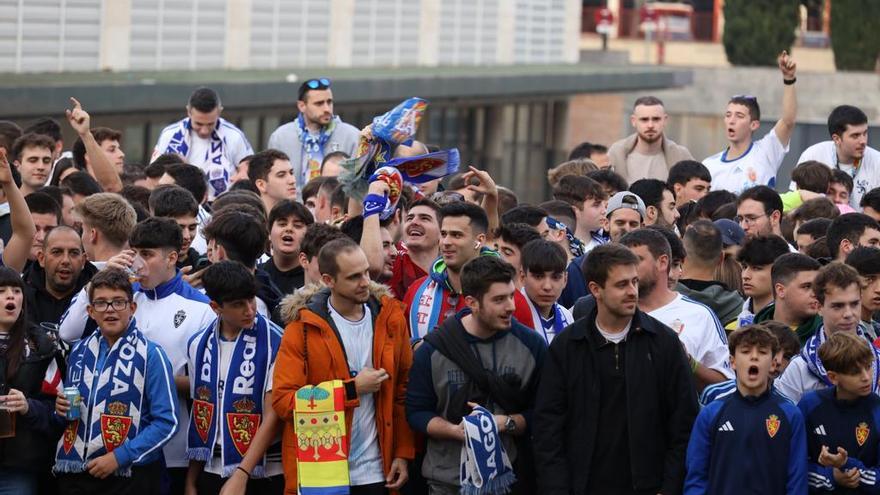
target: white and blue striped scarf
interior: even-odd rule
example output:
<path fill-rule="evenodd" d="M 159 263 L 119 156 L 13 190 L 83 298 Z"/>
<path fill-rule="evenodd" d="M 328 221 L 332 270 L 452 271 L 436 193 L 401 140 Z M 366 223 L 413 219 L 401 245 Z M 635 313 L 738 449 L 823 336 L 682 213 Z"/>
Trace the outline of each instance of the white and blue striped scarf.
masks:
<path fill-rule="evenodd" d="M 111 451 L 138 435 L 144 396 L 144 390 L 147 362 L 147 340 L 137 328 L 136 321 L 132 318 L 125 333 L 108 351 L 101 369 L 97 368 L 99 351 L 103 338 L 99 332 L 93 333 L 74 348 L 68 360 L 68 386 L 77 387 L 82 399 L 82 419 L 70 421 L 58 444 L 54 471 L 64 473 L 83 472 L 88 461 Z M 116 476 L 131 476 L 131 465 L 117 470 Z M 97 384 L 93 391 L 92 387 L 98 373 Z"/>
<path fill-rule="evenodd" d="M 227 477 L 233 473 L 242 460 L 261 423 L 264 399 L 270 370 L 280 345 L 281 330 L 262 316 L 258 315 L 251 329 L 243 329 L 237 337 L 227 373 L 223 378 L 224 387 L 222 402 L 218 408 L 219 350 L 219 318 L 193 338 L 198 339 L 192 381 L 193 404 L 187 440 L 186 458 L 205 462 L 211 458 L 217 437 L 216 429 L 219 417 L 224 428 L 221 438 L 221 450 L 222 476 Z M 251 474 L 257 478 L 265 477 L 265 455 L 253 469 Z"/>
<path fill-rule="evenodd" d="M 460 458 L 460 478 L 461 494 L 468 495 L 499 495 L 509 493 L 513 484 L 516 480 L 511 463 L 501 441 L 495 420 L 492 413 L 483 407 L 476 406 L 471 415 L 465 416 L 462 420 L 465 431 L 465 442 L 462 448 Z"/>
<path fill-rule="evenodd" d="M 211 190 L 209 197 L 213 198 L 226 191 L 229 179 L 228 166 L 229 161 L 224 152 L 225 143 L 218 130 L 223 120 L 219 118 L 216 125 L 211 133 L 209 150 L 205 162 L 210 164 L 207 168 L 207 181 Z M 182 119 L 176 131 L 173 135 L 165 151 L 167 153 L 175 153 L 187 158 L 191 147 L 191 138 L 192 126 L 190 118 Z"/>
<path fill-rule="evenodd" d="M 825 369 L 818 355 L 818 351 L 820 347 L 827 339 L 823 326 L 818 329 L 814 335 L 807 340 L 801 352 L 801 355 L 807 365 L 809 371 L 824 384 L 829 387 L 833 385 L 829 378 Z M 864 329 L 860 324 L 856 331 L 857 335 L 865 340 L 866 345 L 872 350 L 874 357 L 872 385 L 872 389 L 875 394 L 880 394 L 880 356 L 880 351 L 869 341 Z"/>

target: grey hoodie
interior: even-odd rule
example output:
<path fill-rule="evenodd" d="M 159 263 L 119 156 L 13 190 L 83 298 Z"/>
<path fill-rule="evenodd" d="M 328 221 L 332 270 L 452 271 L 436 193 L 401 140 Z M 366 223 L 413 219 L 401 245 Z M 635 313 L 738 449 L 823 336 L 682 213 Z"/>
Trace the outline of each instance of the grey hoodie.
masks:
<path fill-rule="evenodd" d="M 734 290 L 728 288 L 719 282 L 715 282 L 702 290 L 695 290 L 679 282 L 674 289 L 683 295 L 688 297 L 709 307 L 716 315 L 725 328 L 731 322 L 737 320 L 739 314 L 742 309 L 744 299 Z"/>

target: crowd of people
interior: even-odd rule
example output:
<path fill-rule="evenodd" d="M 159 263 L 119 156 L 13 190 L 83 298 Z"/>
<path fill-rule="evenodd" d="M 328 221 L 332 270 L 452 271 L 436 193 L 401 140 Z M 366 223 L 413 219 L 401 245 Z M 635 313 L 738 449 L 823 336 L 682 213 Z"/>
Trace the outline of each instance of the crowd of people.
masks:
<path fill-rule="evenodd" d="M 867 146 L 868 117 L 855 106 L 840 105 L 828 116 L 829 139 L 802 150 L 790 187 L 776 182 L 797 119 L 796 64 L 784 51 L 778 59 L 783 90 L 781 118 L 765 136 L 757 136 L 761 108 L 753 95 L 731 96 L 723 115 L 728 147 L 701 162 L 664 133 L 668 117 L 658 97 L 640 96 L 631 111 L 634 133 L 607 147 L 584 142 L 547 174 L 552 199 L 528 205 L 479 166 L 402 186 L 382 174 L 352 175 L 365 149 L 380 140 L 369 125 L 361 130 L 336 117 L 330 79 L 302 82 L 297 97 L 298 117 L 274 130 L 265 149 L 256 153 L 241 130 L 221 116 L 223 103 L 210 87 L 194 90 L 183 119 L 164 128 L 146 167 L 126 160 L 121 132 L 92 125 L 90 114 L 73 97 L 65 120 L 79 138 L 66 147 L 59 122 L 45 117 L 24 130 L 10 121 L 0 121 L 0 237 L 3 241 L 0 295 L 0 494 L 469 494 L 880 493 L 880 320 L 880 152 Z M 438 150 L 429 144 L 408 140 L 385 148 L 388 157 L 417 160 Z"/>

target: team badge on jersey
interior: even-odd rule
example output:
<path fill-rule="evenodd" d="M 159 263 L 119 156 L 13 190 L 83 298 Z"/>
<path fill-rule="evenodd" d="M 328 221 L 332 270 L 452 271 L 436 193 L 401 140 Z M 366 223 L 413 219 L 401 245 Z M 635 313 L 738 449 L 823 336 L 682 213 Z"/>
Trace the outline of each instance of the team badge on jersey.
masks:
<path fill-rule="evenodd" d="M 681 334 L 684 328 L 684 324 L 680 319 L 676 319 L 671 323 L 671 327 L 677 334 Z"/>
<path fill-rule="evenodd" d="M 179 328 L 179 327 L 183 322 L 186 318 L 186 312 L 182 309 L 181 308 L 174 316 L 174 322 L 175 328 Z"/>
<path fill-rule="evenodd" d="M 766 427 L 768 434 L 771 438 L 775 437 L 779 429 L 780 425 L 780 421 L 777 415 L 770 415 L 765 421 Z"/>
<path fill-rule="evenodd" d="M 866 422 L 861 422 L 856 429 L 855 432 L 857 442 L 860 447 L 865 443 L 870 433 L 870 430 Z"/>

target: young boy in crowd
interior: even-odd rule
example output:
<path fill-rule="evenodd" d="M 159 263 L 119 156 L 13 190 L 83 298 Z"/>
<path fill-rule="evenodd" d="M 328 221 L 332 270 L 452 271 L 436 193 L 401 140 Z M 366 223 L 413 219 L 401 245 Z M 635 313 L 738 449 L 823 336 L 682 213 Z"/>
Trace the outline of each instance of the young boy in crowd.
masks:
<path fill-rule="evenodd" d="M 170 185 L 164 185 L 155 189 L 150 195 L 149 204 L 152 215 L 158 217 L 167 217 L 173 219 L 181 229 L 183 242 L 176 265 L 178 269 L 190 266 L 190 272 L 195 271 L 201 255 L 192 245 L 199 234 L 199 222 L 198 218 L 199 208 L 198 204 L 190 192 L 180 186 Z"/>
<path fill-rule="evenodd" d="M 858 247 L 849 254 L 846 259 L 846 264 L 856 269 L 859 274 L 862 287 L 861 298 L 861 322 L 870 340 L 877 346 L 880 335 L 880 323 L 873 317 L 880 309 L 880 248 Z"/>
<path fill-rule="evenodd" d="M 137 308 L 128 275 L 122 269 L 108 268 L 95 275 L 88 288 L 88 313 L 97 323 L 97 331 L 79 341 L 70 353 L 65 385 L 77 388 L 82 399 L 78 419 L 66 420 L 71 404 L 62 393 L 56 399 L 56 420 L 64 422 L 66 427 L 58 445 L 54 471 L 58 473 L 60 494 L 140 494 L 159 493 L 164 466 L 162 448 L 178 430 L 177 401 L 171 363 L 160 346 L 147 339 L 137 326 L 133 317 Z M 112 374 L 102 373 L 103 369 L 114 370 Z"/>
<path fill-rule="evenodd" d="M 555 336 L 574 321 L 569 310 L 556 303 L 567 282 L 567 258 L 564 249 L 554 242 L 541 239 L 529 241 L 523 248 L 520 257 L 522 288 L 532 314 L 532 322 L 522 322 L 541 334 L 548 345 Z"/>
<path fill-rule="evenodd" d="M 807 493 L 807 467 L 804 461 L 807 452 L 803 418 L 798 408 L 784 398 L 772 393 L 770 389 L 770 373 L 774 366 L 773 357 L 779 350 L 779 342 L 770 331 L 759 325 L 748 325 L 732 333 L 729 340 L 732 365 L 736 372 L 737 387 L 736 392 L 711 403 L 700 412 L 693 428 L 688 446 L 686 463 L 687 471 L 684 489 L 686 495 L 760 493 Z"/>
<path fill-rule="evenodd" d="M 880 427 L 880 397 L 873 393 L 872 382 L 874 374 L 874 355 L 861 338 L 853 334 L 838 333 L 829 337 L 820 347 L 818 352 L 833 387 L 807 393 L 798 405 L 804 417 L 809 457 L 809 486 L 811 494 L 829 491 L 836 493 L 879 493 L 880 488 L 877 484 L 880 437 L 877 432 Z"/>
<path fill-rule="evenodd" d="M 300 246 L 308 226 L 314 223 L 314 218 L 310 211 L 300 203 L 290 200 L 281 200 L 274 205 L 269 214 L 269 224 L 270 228 L 269 237 L 273 256 L 259 267 L 267 273 L 273 282 L 285 295 L 290 294 L 304 285 L 304 270 L 299 260 Z"/>
<path fill-rule="evenodd" d="M 222 488 L 238 493 L 253 493 L 282 494 L 284 486 L 279 437 L 282 425 L 272 406 L 271 393 L 275 358 L 280 345 L 282 330 L 256 311 L 257 286 L 255 276 L 238 261 L 222 261 L 206 268 L 202 281 L 211 306 L 218 318 L 189 340 L 187 358 L 191 370 L 190 391 L 193 404 L 187 437 L 186 457 L 190 460 L 186 487 L 199 493 L 219 493 Z"/>
<path fill-rule="evenodd" d="M 745 326 L 754 322 L 754 315 L 773 302 L 773 286 L 771 282 L 771 271 L 774 261 L 781 256 L 789 252 L 788 244 L 781 236 L 771 235 L 748 238 L 736 256 L 742 268 L 742 292 L 747 298 L 739 315 L 737 327 Z"/>
<path fill-rule="evenodd" d="M 497 250 L 503 260 L 507 262 L 513 266 L 517 273 L 514 279 L 515 285 L 517 289 L 521 289 L 523 285 L 522 278 L 520 274 L 523 270 L 521 259 L 523 247 L 531 241 L 541 239 L 539 232 L 533 227 L 524 223 L 512 223 L 508 224 L 504 224 L 498 229 L 497 244 Z"/>

